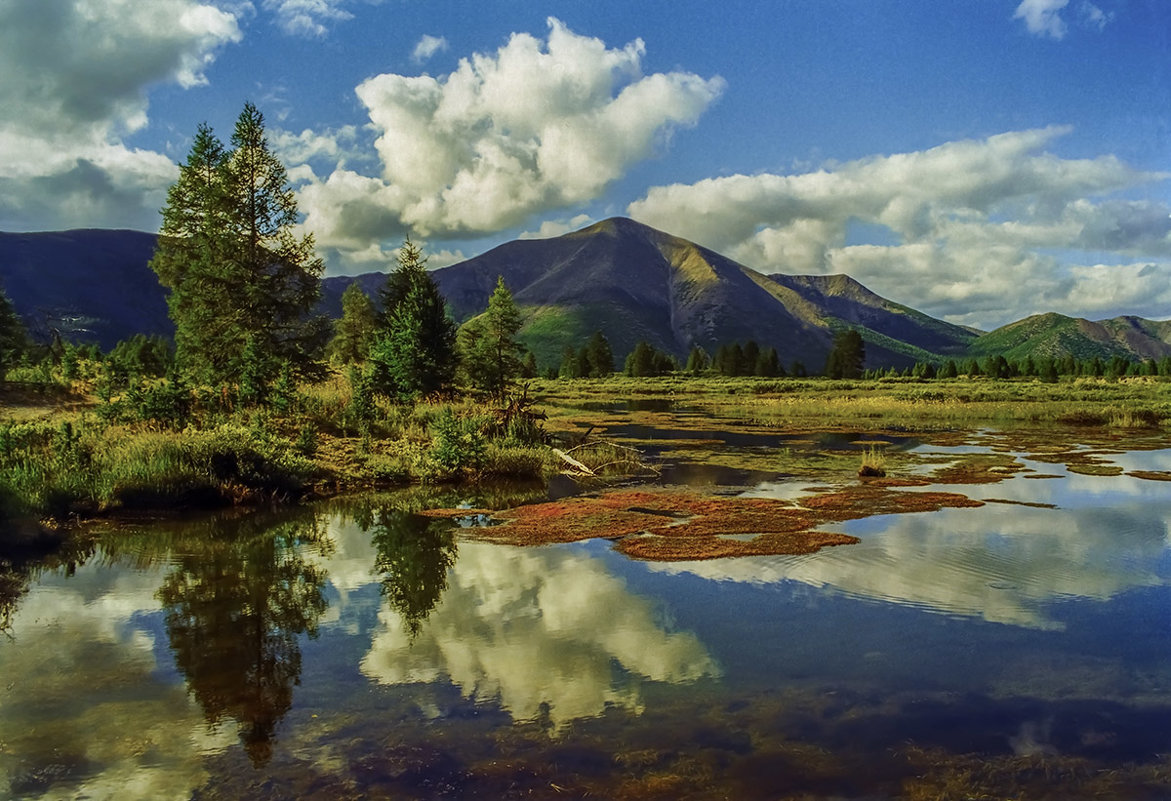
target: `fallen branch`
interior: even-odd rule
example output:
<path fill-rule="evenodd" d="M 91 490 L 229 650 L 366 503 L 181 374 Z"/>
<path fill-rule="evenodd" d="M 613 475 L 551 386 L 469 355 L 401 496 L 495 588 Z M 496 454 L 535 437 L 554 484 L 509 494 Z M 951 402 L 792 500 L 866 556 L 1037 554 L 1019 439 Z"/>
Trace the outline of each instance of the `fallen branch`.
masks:
<path fill-rule="evenodd" d="M 552 452 L 557 456 L 576 470 L 584 474 L 591 476 L 596 475 L 594 471 L 579 461 L 570 456 L 566 452 L 553 447 Z"/>

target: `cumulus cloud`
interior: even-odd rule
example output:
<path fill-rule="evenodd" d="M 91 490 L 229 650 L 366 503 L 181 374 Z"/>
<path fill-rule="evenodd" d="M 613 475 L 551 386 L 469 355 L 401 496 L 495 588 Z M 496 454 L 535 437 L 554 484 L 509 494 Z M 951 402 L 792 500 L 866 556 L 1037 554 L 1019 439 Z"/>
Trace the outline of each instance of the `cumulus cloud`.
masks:
<path fill-rule="evenodd" d="M 423 35 L 420 40 L 416 45 L 412 53 L 412 59 L 415 63 L 420 64 L 428 60 L 437 53 L 447 51 L 449 44 L 445 37 L 438 37 L 430 35 Z"/>
<path fill-rule="evenodd" d="M 408 228 L 427 238 L 489 233 L 519 225 L 535 214 L 592 200 L 636 163 L 652 155 L 676 127 L 692 125 L 723 91 L 724 81 L 683 72 L 644 74 L 641 63 L 646 49 L 641 39 L 615 49 L 598 39 L 576 34 L 551 17 L 547 40 L 516 32 L 497 52 L 463 58 L 454 72 L 440 77 L 380 74 L 365 81 L 355 89 L 377 134 L 375 148 L 381 163 L 381 174 L 374 178 L 341 168 L 301 192 L 301 206 L 320 244 L 343 251 L 369 248 L 370 237 L 396 239 Z"/>
<path fill-rule="evenodd" d="M 587 214 L 579 214 L 568 219 L 544 220 L 536 231 L 524 231 L 517 237 L 522 240 L 533 239 L 544 239 L 557 237 L 581 229 L 595 220 Z"/>
<path fill-rule="evenodd" d="M 798 175 L 737 175 L 654 188 L 628 208 L 630 215 L 653 226 L 684 235 L 764 272 L 813 273 L 846 272 L 885 296 L 958 323 L 990 327 L 1039 311 L 1056 310 L 1079 314 L 1118 313 L 1103 294 L 1094 299 L 1073 291 L 1078 279 L 1097 275 L 1099 281 L 1124 280 L 1130 296 L 1144 299 L 1143 309 L 1164 317 L 1171 266 L 1171 207 L 1161 202 L 1119 199 L 1116 194 L 1167 178 L 1164 174 L 1138 171 L 1112 156 L 1063 160 L 1045 149 L 1069 129 L 1053 127 L 948 143 L 923 151 L 868 158 Z M 894 245 L 849 242 L 851 227 L 859 222 L 890 232 Z M 1095 267 L 1074 268 L 1083 259 L 1112 253 L 1118 266 L 1143 260 L 1145 269 L 1116 269 L 1098 260 Z M 1057 258 L 1056 250 L 1075 254 Z"/>
<path fill-rule="evenodd" d="M 221 46 L 242 39 L 236 16 L 199 0 L 159 0 L 148 4 L 119 0 L 94 3 L 83 0 L 17 0 L 0 6 L 0 106 L 6 110 L 0 122 L 0 183 L 5 199 L 0 209 L 0 227 L 21 228 L 32 218 L 42 225 L 129 225 L 153 228 L 165 190 L 175 174 L 175 166 L 161 154 L 126 147 L 121 138 L 147 126 L 146 87 L 163 81 L 189 88 L 206 82 L 204 72 Z"/>
<path fill-rule="evenodd" d="M 268 134 L 269 143 L 275 153 L 282 159 L 283 163 L 301 166 L 315 159 L 325 159 L 340 166 L 345 164 L 349 159 L 359 159 L 363 157 L 355 147 L 359 132 L 355 126 L 344 126 L 338 129 L 322 132 L 316 132 L 309 129 L 296 133 L 280 129 L 272 129 Z M 311 180 L 312 176 L 306 174 L 305 178 Z"/>

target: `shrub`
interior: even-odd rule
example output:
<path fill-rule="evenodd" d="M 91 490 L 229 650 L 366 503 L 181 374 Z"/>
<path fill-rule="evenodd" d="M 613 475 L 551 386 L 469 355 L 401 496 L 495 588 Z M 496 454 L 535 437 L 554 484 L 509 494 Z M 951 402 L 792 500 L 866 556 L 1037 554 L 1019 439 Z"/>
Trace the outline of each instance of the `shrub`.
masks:
<path fill-rule="evenodd" d="M 431 423 L 432 445 L 428 453 L 428 461 L 432 469 L 427 471 L 429 478 L 448 479 L 466 469 L 479 470 L 483 465 L 486 448 L 486 439 L 482 431 L 486 421 L 479 417 L 469 417 L 457 418 L 449 407 L 444 407 Z"/>

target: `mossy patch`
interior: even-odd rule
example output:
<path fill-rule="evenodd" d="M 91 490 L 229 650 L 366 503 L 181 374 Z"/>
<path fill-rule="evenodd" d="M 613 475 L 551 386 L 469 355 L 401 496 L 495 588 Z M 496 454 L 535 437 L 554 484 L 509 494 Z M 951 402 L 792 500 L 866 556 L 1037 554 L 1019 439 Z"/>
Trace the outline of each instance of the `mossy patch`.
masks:
<path fill-rule="evenodd" d="M 934 483 L 943 484 L 984 484 L 997 483 L 1025 470 L 1024 466 L 1011 455 L 999 453 L 966 454 L 936 469 L 931 475 Z"/>
<path fill-rule="evenodd" d="M 1146 480 L 1157 481 L 1171 481 L 1171 471 L 1158 471 L 1137 470 L 1127 472 L 1126 475 L 1132 477 Z"/>
<path fill-rule="evenodd" d="M 616 549 L 634 558 L 663 561 L 708 559 L 729 557 L 811 553 L 823 547 L 858 542 L 854 536 L 815 530 L 822 523 L 847 521 L 882 514 L 894 514 L 980 506 L 984 503 L 953 492 L 900 492 L 892 487 L 906 485 L 894 480 L 889 486 L 872 482 L 802 498 L 799 504 L 775 499 L 713 496 L 678 490 L 626 489 L 521 506 L 492 514 L 498 525 L 476 530 L 475 537 L 505 544 L 534 545 L 571 542 L 595 538 L 617 540 Z M 483 510 L 443 509 L 427 512 L 430 516 L 461 517 Z"/>
<path fill-rule="evenodd" d="M 1124 472 L 1122 467 L 1110 464 L 1078 463 L 1067 465 L 1067 470 L 1072 473 L 1093 476 L 1116 476 L 1120 475 Z"/>
<path fill-rule="evenodd" d="M 1033 508 L 1054 509 L 1058 508 L 1057 505 L 1050 503 L 1022 501 L 1018 500 L 995 498 L 987 498 L 983 499 L 985 503 L 992 503 L 1023 506 Z"/>

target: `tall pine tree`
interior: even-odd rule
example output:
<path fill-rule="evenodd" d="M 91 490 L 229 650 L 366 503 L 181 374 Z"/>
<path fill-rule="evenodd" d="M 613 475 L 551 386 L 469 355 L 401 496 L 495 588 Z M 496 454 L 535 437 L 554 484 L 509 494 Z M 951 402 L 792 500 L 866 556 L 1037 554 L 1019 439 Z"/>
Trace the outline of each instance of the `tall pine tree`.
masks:
<path fill-rule="evenodd" d="M 521 315 L 503 279 L 500 275 L 497 284 L 489 300 L 486 312 L 467 323 L 460 332 L 459 339 L 461 363 L 466 379 L 474 386 L 495 395 L 501 395 L 510 382 L 522 375 L 524 346 L 517 341 L 516 336 L 522 325 Z"/>
<path fill-rule="evenodd" d="M 158 246 L 151 264 L 163 285 L 170 289 L 169 309 L 176 326 L 177 357 L 184 371 L 204 383 L 239 382 L 245 365 L 244 352 L 248 341 L 254 343 L 248 369 L 255 370 L 258 359 L 263 374 L 273 378 L 280 363 L 287 362 L 301 374 L 313 373 L 318 353 L 328 333 L 327 321 L 308 316 L 318 297 L 323 262 L 314 256 L 312 236 L 297 238 L 292 231 L 298 220 L 295 196 L 283 165 L 268 148 L 262 113 L 249 102 L 238 118 L 228 151 L 205 123 L 200 126 L 177 182 L 169 189 Z"/>
<path fill-rule="evenodd" d="M 399 252 L 397 268 L 388 276 L 386 288 L 381 292 L 385 305 L 383 329 L 376 338 L 370 356 L 374 389 L 385 395 L 405 400 L 443 390 L 451 385 L 455 371 L 455 325 L 448 315 L 438 288 L 426 271 L 421 249 L 408 238 Z"/>
<path fill-rule="evenodd" d="M 16 365 L 27 344 L 25 328 L 13 305 L 5 293 L 0 289 L 0 380 L 4 380 L 8 370 Z"/>
<path fill-rule="evenodd" d="M 334 325 L 334 335 L 329 345 L 329 356 L 336 362 L 342 365 L 365 361 L 372 345 L 378 328 L 378 316 L 370 299 L 355 280 L 347 287 L 342 296 L 342 316 Z"/>

